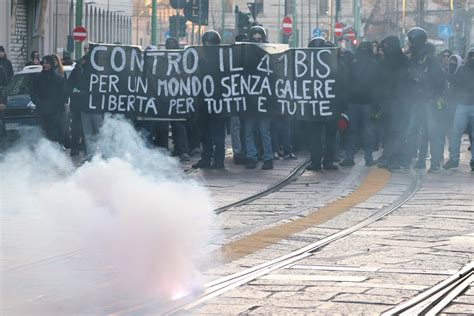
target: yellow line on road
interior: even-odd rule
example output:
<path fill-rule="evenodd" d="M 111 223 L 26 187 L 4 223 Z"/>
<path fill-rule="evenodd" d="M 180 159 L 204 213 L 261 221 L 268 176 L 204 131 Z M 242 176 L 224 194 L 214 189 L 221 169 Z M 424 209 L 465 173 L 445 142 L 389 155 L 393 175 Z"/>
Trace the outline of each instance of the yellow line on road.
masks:
<path fill-rule="evenodd" d="M 262 230 L 238 240 L 225 245 L 218 250 L 220 256 L 223 263 L 232 261 L 253 253 L 279 241 L 288 238 L 289 236 L 323 223 L 343 213 L 353 207 L 363 202 L 383 188 L 390 179 L 390 172 L 386 170 L 374 168 L 357 188 L 355 191 L 344 197 L 315 210 L 311 213 L 303 218 Z"/>

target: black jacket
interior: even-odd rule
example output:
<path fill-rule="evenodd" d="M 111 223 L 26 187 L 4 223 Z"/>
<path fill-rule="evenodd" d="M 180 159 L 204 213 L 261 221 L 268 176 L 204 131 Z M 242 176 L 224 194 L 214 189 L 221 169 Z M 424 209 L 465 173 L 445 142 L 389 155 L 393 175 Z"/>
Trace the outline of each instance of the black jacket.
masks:
<path fill-rule="evenodd" d="M 422 102 L 430 100 L 435 100 L 443 95 L 447 85 L 446 74 L 443 70 L 439 61 L 435 55 L 435 49 L 433 45 L 427 42 L 420 50 L 413 54 L 409 64 L 409 81 L 408 83 L 411 88 L 411 96 L 415 102 Z"/>
<path fill-rule="evenodd" d="M 346 81 L 347 101 L 351 104 L 370 104 L 375 105 L 377 102 L 377 88 L 379 81 L 379 65 L 373 56 L 356 56 L 355 59 L 348 65 L 348 77 Z"/>
<path fill-rule="evenodd" d="M 43 71 L 34 77 L 31 83 L 30 90 L 30 96 L 33 102 L 36 106 L 36 109 L 39 114 L 52 114 L 64 111 L 67 100 L 65 81 L 64 77 L 57 74 L 52 70 L 48 71 L 43 70 Z"/>
<path fill-rule="evenodd" d="M 5 56 L 4 58 L 0 58 L 0 87 L 4 87 L 7 86 L 13 76 L 13 68 L 11 62 Z"/>
<path fill-rule="evenodd" d="M 456 97 L 457 104 L 470 105 L 474 106 L 474 66 L 463 65 L 454 76 L 452 81 L 454 93 Z"/>
<path fill-rule="evenodd" d="M 390 37 L 383 41 L 385 47 L 384 51 L 384 57 L 381 61 L 380 68 L 380 86 L 378 95 L 381 105 L 390 104 L 399 104 L 402 102 L 406 102 L 406 95 L 408 71 L 408 59 L 401 50 L 398 42 L 398 38 L 395 38 L 396 42 L 391 41 L 393 37 Z"/>
<path fill-rule="evenodd" d="M 67 81 L 67 94 L 70 98 L 70 108 L 72 112 L 81 112 L 87 101 L 87 96 L 85 88 L 84 83 L 87 80 L 85 72 L 87 67 L 87 60 L 83 58 L 78 62 L 76 64 L 69 77 Z"/>

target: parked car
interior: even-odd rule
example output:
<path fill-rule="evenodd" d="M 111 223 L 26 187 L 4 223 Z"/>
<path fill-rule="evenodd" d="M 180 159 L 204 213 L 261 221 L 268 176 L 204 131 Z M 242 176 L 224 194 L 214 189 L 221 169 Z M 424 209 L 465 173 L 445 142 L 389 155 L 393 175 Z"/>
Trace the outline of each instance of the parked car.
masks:
<path fill-rule="evenodd" d="M 36 106 L 31 100 L 29 93 L 29 86 L 32 79 L 35 75 L 41 72 L 42 66 L 33 65 L 24 67 L 24 69 L 14 74 L 13 78 L 9 84 L 7 91 L 7 103 L 3 113 L 3 132 L 6 133 L 16 131 L 25 126 L 31 126 L 36 125 L 35 114 L 34 114 Z M 74 65 L 70 66 L 64 66 L 64 71 L 66 76 L 68 78 L 74 67 Z"/>

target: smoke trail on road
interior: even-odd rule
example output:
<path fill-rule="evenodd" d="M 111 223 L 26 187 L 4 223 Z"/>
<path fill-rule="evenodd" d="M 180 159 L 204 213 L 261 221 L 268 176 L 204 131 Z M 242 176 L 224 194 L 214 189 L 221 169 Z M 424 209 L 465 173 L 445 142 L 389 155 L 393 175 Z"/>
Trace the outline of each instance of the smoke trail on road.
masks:
<path fill-rule="evenodd" d="M 81 249 L 79 268 L 74 261 L 55 264 L 54 269 L 66 271 L 65 287 L 79 291 L 84 297 L 102 295 L 108 299 L 149 297 L 169 299 L 181 292 L 191 292 L 199 287 L 199 271 L 206 263 L 204 250 L 213 236 L 213 206 L 207 191 L 197 184 L 184 178 L 176 161 L 159 150 L 147 148 L 142 138 L 127 121 L 109 117 L 105 121 L 97 145 L 101 153 L 78 168 L 74 167 L 69 158 L 57 145 L 42 139 L 17 145 L 0 162 L 0 170 L 4 186 L 0 214 L 13 224 L 5 225 L 6 221 L 2 221 L 2 239 L 7 246 L 2 261 L 2 269 L 19 262 L 18 249 L 26 245 L 34 251 L 24 252 L 20 256 L 28 260 L 77 247 Z M 47 274 L 37 274 L 35 282 L 45 289 L 51 280 Z M 78 273 L 82 269 L 88 271 L 106 271 L 99 276 L 93 273 Z M 103 289 L 90 289 L 99 283 Z M 5 281 L 16 283 L 13 279 Z"/>

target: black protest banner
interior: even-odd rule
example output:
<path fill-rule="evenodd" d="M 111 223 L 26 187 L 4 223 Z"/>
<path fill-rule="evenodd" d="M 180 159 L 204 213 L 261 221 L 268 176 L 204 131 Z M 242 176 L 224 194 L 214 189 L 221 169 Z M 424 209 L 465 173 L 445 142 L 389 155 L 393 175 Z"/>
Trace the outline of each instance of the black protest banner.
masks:
<path fill-rule="evenodd" d="M 90 70 L 86 78 L 90 95 L 86 111 L 122 113 L 132 117 L 151 117 L 165 119 L 181 119 L 197 113 L 204 113 L 212 115 L 284 115 L 295 119 L 314 120 L 324 120 L 335 116 L 336 91 L 337 51 L 333 49 L 288 49 L 282 45 L 262 44 L 240 44 L 203 47 L 190 47 L 184 50 L 164 51 L 141 51 L 138 47 L 105 45 L 92 45 L 90 55 Z"/>

